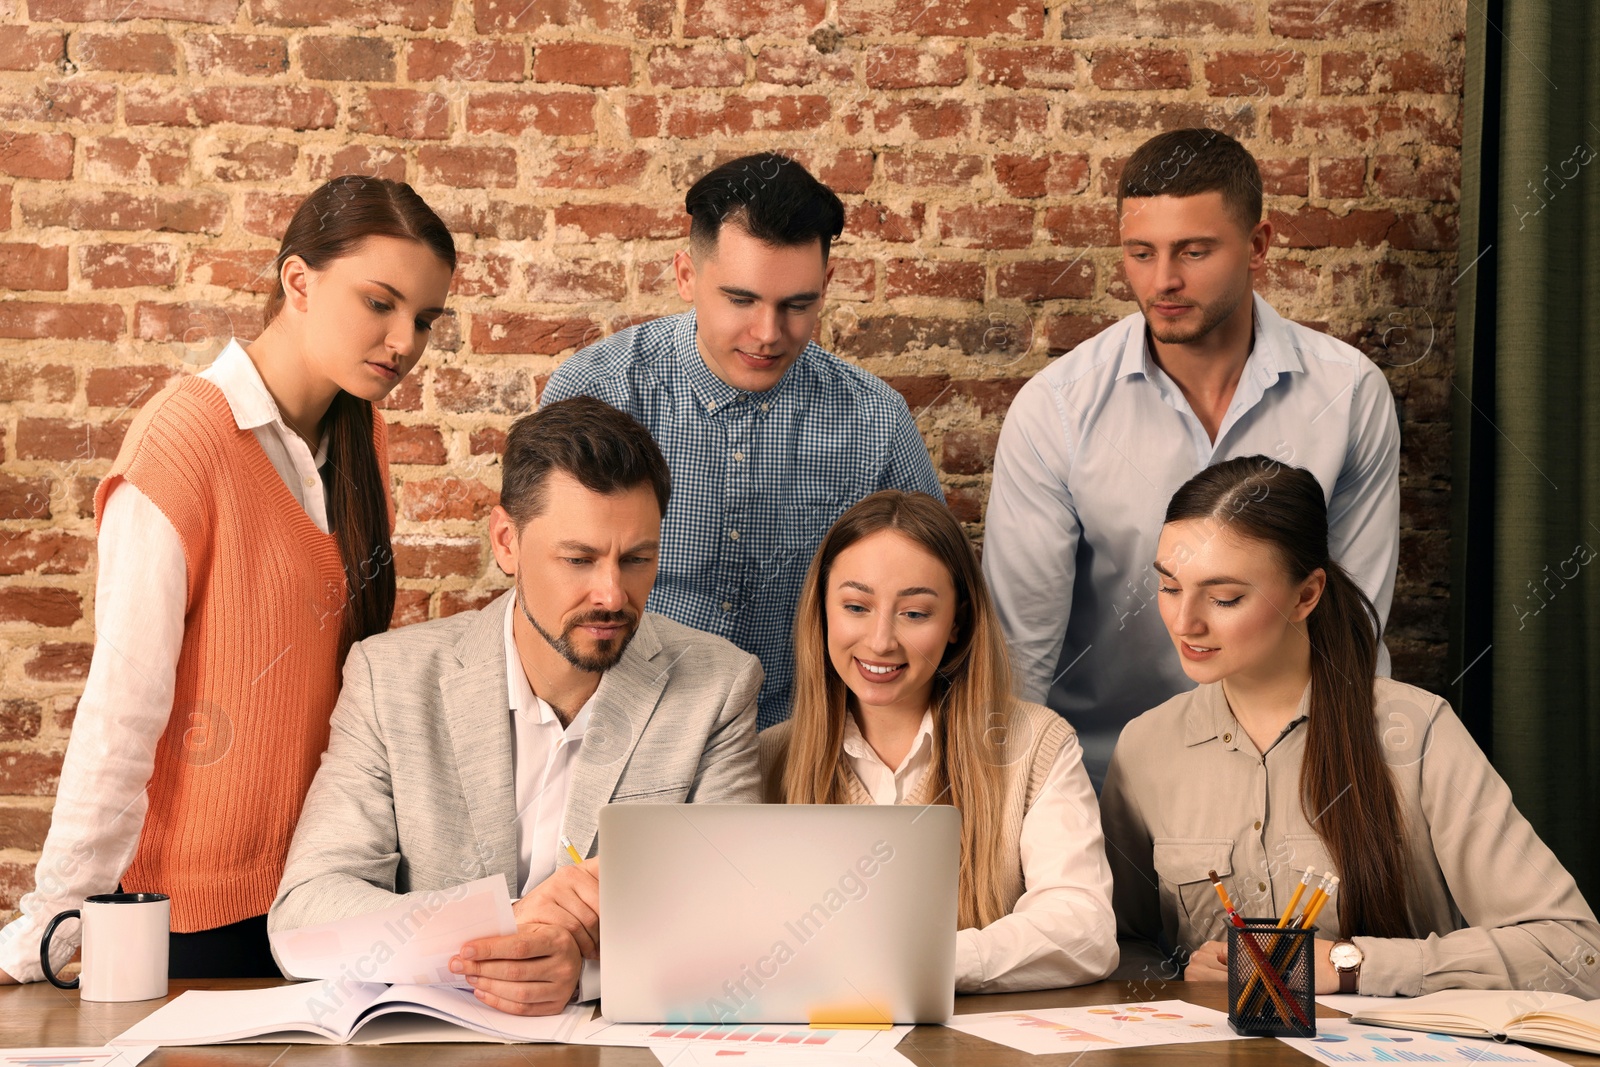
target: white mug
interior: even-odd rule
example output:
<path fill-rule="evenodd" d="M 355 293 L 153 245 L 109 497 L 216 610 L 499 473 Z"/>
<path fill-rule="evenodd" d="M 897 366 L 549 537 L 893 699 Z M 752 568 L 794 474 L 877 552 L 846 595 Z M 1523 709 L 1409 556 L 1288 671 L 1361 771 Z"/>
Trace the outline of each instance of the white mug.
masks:
<path fill-rule="evenodd" d="M 167 996 L 170 899 L 166 895 L 151 893 L 113 893 L 86 897 L 81 908 L 61 912 L 50 921 L 41 940 L 40 957 L 45 976 L 54 985 L 63 989 L 81 988 L 82 1001 L 121 1002 L 155 999 Z M 50 938 L 60 923 L 73 916 L 82 918 L 82 957 L 81 978 L 66 982 L 57 977 L 50 964 Z"/>

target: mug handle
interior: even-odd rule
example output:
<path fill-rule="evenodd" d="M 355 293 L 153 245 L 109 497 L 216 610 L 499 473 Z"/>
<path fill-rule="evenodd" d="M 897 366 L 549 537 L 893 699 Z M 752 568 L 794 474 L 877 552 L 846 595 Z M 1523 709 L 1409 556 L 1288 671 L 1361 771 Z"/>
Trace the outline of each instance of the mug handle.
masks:
<path fill-rule="evenodd" d="M 80 981 L 77 977 L 68 982 L 61 980 L 52 969 L 49 950 L 52 934 L 62 922 L 70 918 L 81 918 L 80 909 L 72 909 L 56 914 L 46 928 L 42 937 L 40 947 L 40 961 L 43 972 L 48 981 L 57 988 L 67 990 L 79 988 Z"/>

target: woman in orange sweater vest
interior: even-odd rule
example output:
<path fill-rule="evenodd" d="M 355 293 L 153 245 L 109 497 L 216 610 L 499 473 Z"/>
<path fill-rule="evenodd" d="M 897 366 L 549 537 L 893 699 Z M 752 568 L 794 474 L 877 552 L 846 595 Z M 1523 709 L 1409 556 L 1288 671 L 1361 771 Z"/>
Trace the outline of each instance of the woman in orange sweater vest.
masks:
<path fill-rule="evenodd" d="M 22 915 L 0 932 L 0 981 L 39 980 L 41 933 L 54 914 L 78 906 L 86 895 L 114 891 L 165 893 L 171 900 L 171 977 L 277 976 L 264 926 L 304 796 L 326 744 L 343 656 L 354 641 L 388 628 L 395 598 L 385 424 L 374 408 L 419 361 L 448 292 L 456 257 L 449 230 L 408 184 L 350 175 L 324 184 L 298 207 L 282 240 L 262 334 L 248 345 L 233 340 L 202 373 L 178 378 L 142 408 L 96 495 L 99 556 L 93 657 L 64 762 L 50 829 Z M 75 948 L 76 934 L 64 926 L 51 942 L 52 966 L 60 967 Z"/>
<path fill-rule="evenodd" d="M 975 553 L 945 504 L 926 494 L 886 490 L 868 497 L 843 514 L 820 544 L 803 585 L 794 628 L 796 670 L 791 719 L 759 735 L 763 790 L 769 802 L 822 803 L 953 804 L 962 816 L 955 979 L 957 992 L 985 993 L 1076 985 L 1104 978 L 1118 962 L 1110 887 L 1097 806 L 1075 733 L 1055 712 L 1014 698 L 1006 648 Z"/>

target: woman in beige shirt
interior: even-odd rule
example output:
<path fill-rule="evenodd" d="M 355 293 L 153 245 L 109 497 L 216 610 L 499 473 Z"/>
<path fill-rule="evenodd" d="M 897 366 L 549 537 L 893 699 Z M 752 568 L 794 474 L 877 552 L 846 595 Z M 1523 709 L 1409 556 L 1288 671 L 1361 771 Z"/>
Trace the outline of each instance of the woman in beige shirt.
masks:
<path fill-rule="evenodd" d="M 1258 455 L 1208 467 L 1178 490 L 1169 505 L 1156 559 L 1162 616 L 1195 688 L 1142 715 L 1123 730 L 1101 800 L 1124 963 L 1121 976 L 1173 977 L 1187 957 L 1187 979 L 1226 980 L 1225 920 L 1206 873 L 1219 872 L 1243 915 L 1277 918 L 1307 867 L 1340 875 L 1339 892 L 1317 921 L 1316 991 L 1413 996 L 1449 988 L 1534 989 L 1600 996 L 1600 926 L 1570 876 L 1514 806 L 1508 789 L 1442 698 L 1376 675 L 1376 615 L 1371 604 L 1329 554 L 1325 497 L 1310 473 Z"/>
<path fill-rule="evenodd" d="M 889 490 L 871 495 L 842 515 L 818 548 L 802 589 L 795 625 L 796 670 L 792 718 L 759 736 L 763 789 L 769 802 L 954 804 L 962 814 L 955 977 L 957 992 L 983 993 L 1068 986 L 1102 979 L 1116 964 L 1115 928 L 1098 809 L 1074 731 L 1049 709 L 1014 700 L 1003 639 L 973 549 L 948 509 L 932 496 Z"/>

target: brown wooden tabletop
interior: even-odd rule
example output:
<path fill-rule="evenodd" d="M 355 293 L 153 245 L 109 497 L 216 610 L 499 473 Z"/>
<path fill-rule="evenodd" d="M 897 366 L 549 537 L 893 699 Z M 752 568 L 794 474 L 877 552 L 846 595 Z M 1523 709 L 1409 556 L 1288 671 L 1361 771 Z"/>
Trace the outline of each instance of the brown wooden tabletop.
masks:
<path fill-rule="evenodd" d="M 649 1049 L 569 1045 L 423 1044 L 376 1046 L 274 1045 L 210 1046 L 160 1049 L 143 1062 L 151 1067 L 197 1067 L 214 1064 L 295 1067 L 314 1064 L 459 1065 L 475 1067 L 494 1065 L 657 1067 L 658 1062 Z M 1089 1067 L 1122 1067 L 1147 1064 L 1168 1067 L 1198 1062 L 1203 1067 L 1257 1067 L 1314 1062 L 1280 1042 L 1268 1039 L 1161 1046 L 1036 1057 L 943 1027 L 919 1026 L 896 1047 L 909 1059 L 924 1067 L 1046 1067 L 1069 1063 Z M 40 983 L 0 989 L 0 1047 L 101 1046 L 166 1002 L 162 1001 L 110 1004 L 80 1001 L 79 994 Z M 1033 993 L 956 998 L 956 1013 L 1175 999 L 1226 1011 L 1226 986 L 1221 983 L 1104 982 L 1077 988 Z M 253 988 L 282 983 L 252 980 L 172 981 L 168 999 L 188 989 Z M 1569 1064 L 1597 1065 L 1600 1058 L 1542 1047 L 1538 1050 Z M 1318 1017 L 1339 1018 L 1341 1014 L 1319 1006 Z"/>

